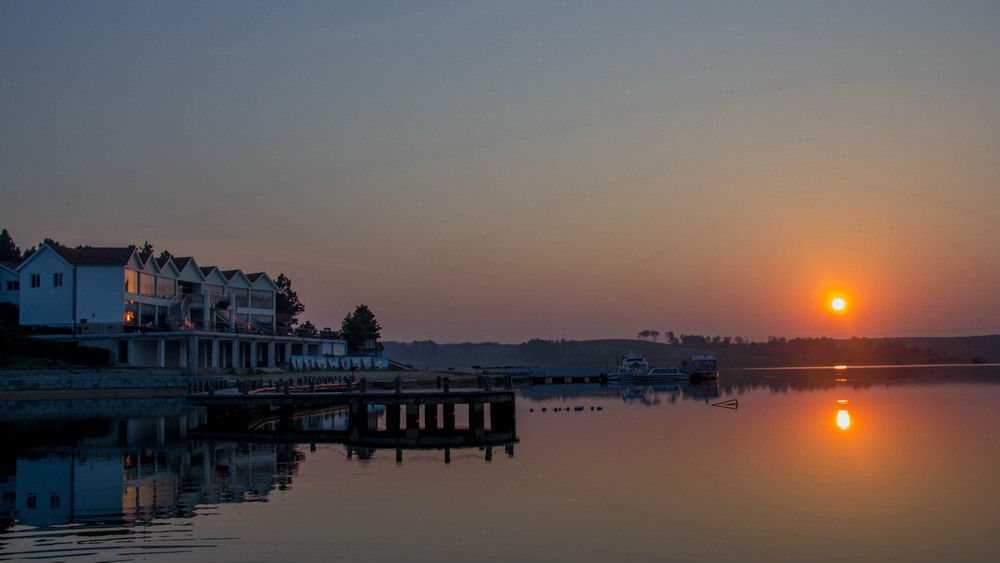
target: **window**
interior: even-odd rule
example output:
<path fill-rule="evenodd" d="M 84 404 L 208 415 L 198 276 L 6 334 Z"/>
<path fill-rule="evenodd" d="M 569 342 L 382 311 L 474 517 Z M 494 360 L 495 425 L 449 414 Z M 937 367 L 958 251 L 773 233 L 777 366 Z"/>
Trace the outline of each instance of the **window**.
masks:
<path fill-rule="evenodd" d="M 30 283 L 31 281 L 31 288 L 39 288 L 41 284 L 40 281 L 40 274 L 31 274 Z"/>
<path fill-rule="evenodd" d="M 237 307 L 248 307 L 250 302 L 249 301 L 249 290 L 240 288 L 234 288 L 230 289 L 230 293 L 233 297 L 234 303 Z"/>
<path fill-rule="evenodd" d="M 138 294 L 139 285 L 139 272 L 133 270 L 125 269 L 125 289 L 126 293 Z"/>
<path fill-rule="evenodd" d="M 262 290 L 251 290 L 251 307 L 256 308 L 262 308 L 271 309 L 274 305 L 274 292 Z"/>
<path fill-rule="evenodd" d="M 7 291 L 19 291 L 19 281 L 7 281 L 6 286 Z"/>
<path fill-rule="evenodd" d="M 53 287 L 59 287 L 63 286 L 63 273 L 58 272 L 53 274 Z"/>
<path fill-rule="evenodd" d="M 139 305 L 134 301 L 126 301 L 124 305 L 124 323 L 130 325 L 134 325 L 138 324 L 139 318 L 138 319 Z"/>
<path fill-rule="evenodd" d="M 142 303 L 140 306 L 140 324 L 143 326 L 151 327 L 155 325 L 156 317 L 156 307 L 153 305 Z"/>
<path fill-rule="evenodd" d="M 157 278 L 157 297 L 163 299 L 170 299 L 174 297 L 175 293 L 175 286 L 174 279 L 161 276 Z"/>
<path fill-rule="evenodd" d="M 156 281 L 155 276 L 144 273 L 140 275 L 140 295 L 152 297 L 156 295 Z"/>

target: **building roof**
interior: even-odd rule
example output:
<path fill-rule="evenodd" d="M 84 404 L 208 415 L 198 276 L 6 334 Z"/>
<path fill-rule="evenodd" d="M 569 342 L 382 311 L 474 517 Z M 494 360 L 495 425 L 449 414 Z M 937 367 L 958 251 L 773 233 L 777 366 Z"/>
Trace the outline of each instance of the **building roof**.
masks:
<path fill-rule="evenodd" d="M 241 272 L 241 270 L 237 269 L 233 269 L 235 270 L 230 270 L 222 271 L 220 270 L 223 275 L 228 279 L 226 280 L 231 280 L 234 276 Z"/>
<path fill-rule="evenodd" d="M 89 247 L 71 248 L 59 245 L 46 245 L 72 265 L 106 265 L 125 266 L 135 251 L 135 247 Z"/>
<path fill-rule="evenodd" d="M 16 269 L 20 264 L 14 262 L 4 261 L 0 261 L 0 266 L 4 267 L 10 270 L 16 270 Z"/>
<path fill-rule="evenodd" d="M 172 257 L 175 265 L 179 271 L 184 269 L 193 259 L 192 257 Z"/>

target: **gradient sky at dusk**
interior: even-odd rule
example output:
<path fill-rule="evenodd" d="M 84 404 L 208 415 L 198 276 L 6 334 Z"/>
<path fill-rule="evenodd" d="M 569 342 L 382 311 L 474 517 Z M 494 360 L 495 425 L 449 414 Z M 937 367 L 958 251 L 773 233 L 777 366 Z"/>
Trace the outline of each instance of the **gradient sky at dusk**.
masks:
<path fill-rule="evenodd" d="M 333 328 L 360 302 L 372 307 L 388 340 L 520 342 L 532 338 L 630 338 L 642 329 L 744 337 L 948 335 L 1000 333 L 1000 3 L 994 2 L 595 2 L 6 2 L 0 7 L 0 221 L 23 250 L 48 236 L 68 245 L 121 246 L 145 241 L 207 265 L 289 275 L 307 309 L 302 319 Z M 833 316 L 823 302 L 833 286 L 849 297 L 849 312 Z"/>

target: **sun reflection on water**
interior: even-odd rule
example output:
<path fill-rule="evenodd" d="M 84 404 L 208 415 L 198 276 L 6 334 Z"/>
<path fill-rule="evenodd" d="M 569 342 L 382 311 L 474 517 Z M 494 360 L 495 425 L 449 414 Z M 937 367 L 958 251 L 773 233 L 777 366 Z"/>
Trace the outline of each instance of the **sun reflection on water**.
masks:
<path fill-rule="evenodd" d="M 838 427 L 845 430 L 850 426 L 851 422 L 850 416 L 847 410 L 838 410 L 836 422 Z"/>

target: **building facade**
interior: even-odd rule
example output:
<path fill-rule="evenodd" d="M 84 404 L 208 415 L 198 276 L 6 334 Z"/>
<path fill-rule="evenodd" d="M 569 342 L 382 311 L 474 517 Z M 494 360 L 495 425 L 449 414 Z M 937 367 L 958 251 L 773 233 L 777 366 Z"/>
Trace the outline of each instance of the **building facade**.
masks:
<path fill-rule="evenodd" d="M 135 247 L 68 247 L 44 244 L 15 270 L 5 266 L 0 271 L 5 291 L 11 281 L 17 292 L 1 292 L 0 296 L 12 295 L 19 308 L 19 321 L 22 326 L 43 327 L 51 336 L 111 350 L 118 365 L 137 367 L 182 367 L 195 374 L 200 369 L 275 367 L 288 364 L 292 355 L 344 355 L 344 343 L 330 334 L 325 338 L 300 337 L 277 325 L 276 296 L 279 288 L 265 272 L 252 273 L 199 266 L 192 257 L 157 257 L 139 252 Z"/>

